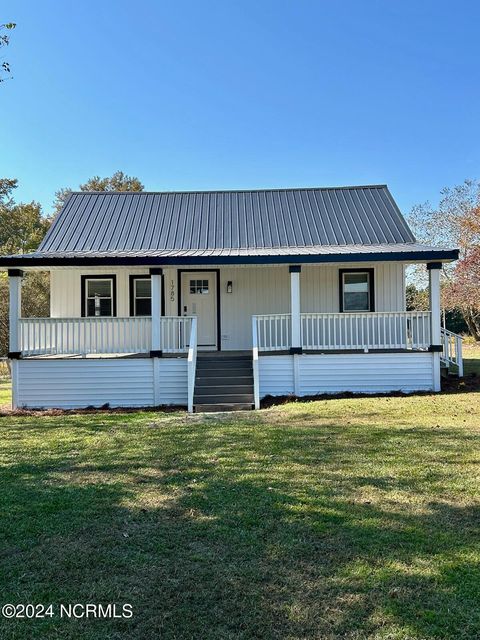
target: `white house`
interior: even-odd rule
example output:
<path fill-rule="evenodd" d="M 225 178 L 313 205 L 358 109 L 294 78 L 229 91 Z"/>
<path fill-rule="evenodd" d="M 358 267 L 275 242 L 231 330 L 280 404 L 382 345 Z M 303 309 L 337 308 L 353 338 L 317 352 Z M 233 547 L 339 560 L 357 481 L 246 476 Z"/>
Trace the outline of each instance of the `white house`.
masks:
<path fill-rule="evenodd" d="M 348 391 L 372 393 L 395 391 L 440 390 L 440 362 L 461 364 L 461 341 L 441 328 L 439 279 L 442 263 L 457 259 L 459 251 L 417 244 L 386 185 L 331 188 L 159 193 L 72 193 L 36 253 L 0 258 L 0 267 L 8 269 L 10 284 L 10 348 L 14 407 L 52 407 L 188 405 L 189 410 L 256 407 L 265 395 L 308 395 Z M 21 283 L 24 272 L 36 269 L 51 271 L 51 309 L 49 318 L 21 318 Z M 412 263 L 426 263 L 429 275 L 431 307 L 429 312 L 406 312 L 405 267 Z"/>

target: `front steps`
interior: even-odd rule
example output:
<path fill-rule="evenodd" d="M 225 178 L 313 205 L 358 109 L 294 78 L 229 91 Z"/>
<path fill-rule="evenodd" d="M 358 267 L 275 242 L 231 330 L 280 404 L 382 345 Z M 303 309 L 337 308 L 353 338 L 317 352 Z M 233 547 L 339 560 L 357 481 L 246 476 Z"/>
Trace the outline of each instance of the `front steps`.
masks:
<path fill-rule="evenodd" d="M 252 356 L 249 352 L 199 352 L 197 356 L 194 398 L 194 412 L 234 411 L 239 410 L 252 410 L 254 402 Z"/>

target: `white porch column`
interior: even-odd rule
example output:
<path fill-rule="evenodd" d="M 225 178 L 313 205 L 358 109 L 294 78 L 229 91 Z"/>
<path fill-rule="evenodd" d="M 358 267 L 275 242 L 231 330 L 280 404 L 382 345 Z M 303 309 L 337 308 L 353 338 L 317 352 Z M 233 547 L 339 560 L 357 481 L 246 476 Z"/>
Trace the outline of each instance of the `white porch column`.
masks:
<path fill-rule="evenodd" d="M 290 351 L 297 354 L 302 352 L 301 337 L 301 323 L 300 292 L 300 281 L 301 265 L 290 265 L 289 269 L 290 273 L 291 301 L 291 347 Z"/>
<path fill-rule="evenodd" d="M 160 322 L 162 303 L 162 274 L 163 272 L 161 268 L 150 268 L 151 284 L 151 299 L 152 325 L 152 344 L 150 353 L 151 357 L 162 357 L 161 332 Z"/>
<path fill-rule="evenodd" d="M 13 358 L 18 358 L 20 354 L 19 327 L 19 320 L 21 317 L 21 285 L 23 274 L 22 270 L 14 269 L 8 270 L 9 282 L 9 356 Z"/>
<path fill-rule="evenodd" d="M 437 262 L 427 263 L 427 267 L 429 274 L 429 294 L 431 318 L 430 340 L 431 344 L 430 349 L 433 354 L 433 381 L 434 391 L 440 391 L 441 386 L 440 375 L 440 354 L 442 350 L 441 339 L 441 316 L 440 293 L 440 274 L 443 263 Z"/>

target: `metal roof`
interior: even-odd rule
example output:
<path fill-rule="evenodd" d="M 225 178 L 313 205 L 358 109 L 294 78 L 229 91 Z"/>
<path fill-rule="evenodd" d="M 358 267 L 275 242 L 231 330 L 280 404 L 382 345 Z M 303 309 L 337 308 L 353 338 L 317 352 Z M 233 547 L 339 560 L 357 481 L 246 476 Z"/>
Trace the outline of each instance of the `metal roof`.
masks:
<path fill-rule="evenodd" d="M 216 257 L 238 262 L 243 258 L 284 258 L 290 256 L 338 256 L 399 254 L 418 252 L 430 259 L 435 248 L 415 244 L 415 240 L 386 185 L 327 188 L 277 189 L 247 191 L 168 192 L 76 192 L 71 195 L 36 252 L 22 258 L 22 263 L 68 260 L 93 260 L 149 258 L 169 262 L 188 258 L 197 261 Z M 439 250 L 438 258 L 453 259 L 443 250 Z M 9 264 L 8 259 L 2 258 L 0 264 Z"/>
<path fill-rule="evenodd" d="M 136 193 L 128 192 L 81 192 L 72 194 L 38 249 L 38 253 L 77 252 L 130 252 L 173 251 L 284 248 L 313 247 L 413 242 L 414 238 L 386 186 L 340 188 L 215 192 Z"/>

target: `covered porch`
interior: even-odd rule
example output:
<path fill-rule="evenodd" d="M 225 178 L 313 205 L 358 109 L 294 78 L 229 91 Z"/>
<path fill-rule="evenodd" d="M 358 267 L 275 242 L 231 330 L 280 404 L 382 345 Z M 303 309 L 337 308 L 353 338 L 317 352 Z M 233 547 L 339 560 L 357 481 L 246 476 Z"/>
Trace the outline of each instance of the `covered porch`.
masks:
<path fill-rule="evenodd" d="M 384 375 L 409 363 L 404 376 L 397 384 L 393 375 L 389 388 L 405 388 L 407 378 L 415 379 L 412 368 L 425 366 L 431 373 L 431 379 L 424 376 L 421 388 L 440 389 L 440 365 L 455 366 L 462 375 L 461 338 L 442 329 L 440 323 L 440 263 L 427 263 L 431 304 L 429 311 L 405 311 L 404 264 L 272 265 L 265 267 L 213 265 L 216 268 L 130 267 L 122 272 L 113 266 L 93 271 L 75 268 L 57 271 L 52 279 L 52 311 L 61 317 L 21 318 L 21 294 L 22 270 L 9 270 L 10 292 L 10 358 L 25 361 L 117 361 L 151 359 L 157 369 L 166 372 L 170 366 L 181 372 L 188 408 L 193 411 L 197 377 L 197 351 L 216 351 L 250 353 L 253 376 L 253 404 L 259 408 L 261 396 L 273 393 L 305 394 L 299 378 L 313 380 L 308 388 L 320 393 L 327 383 L 316 383 L 325 371 L 361 368 L 346 385 L 356 389 L 356 382 L 380 365 Z M 277 367 L 280 371 L 283 364 L 292 382 L 285 381 L 278 387 L 264 383 Z M 136 314 L 138 300 L 132 282 L 142 281 L 140 305 L 143 315 Z M 80 294 L 71 296 L 75 303 L 65 303 L 66 292 L 77 288 Z M 403 358 L 414 353 L 426 354 L 419 362 Z M 111 285 L 110 294 L 88 296 L 92 292 L 102 292 L 109 281 Z M 183 360 L 183 364 L 167 364 L 167 359 Z M 81 308 L 82 313 L 75 316 L 67 312 Z M 328 354 L 330 359 L 317 359 Z"/>
<path fill-rule="evenodd" d="M 258 349 L 259 353 L 324 351 L 419 350 L 439 351 L 445 336 L 440 325 L 440 263 L 427 263 L 429 277 L 430 307 L 429 311 L 406 311 L 404 264 L 363 265 L 356 263 L 347 268 L 343 265 L 274 265 L 263 267 L 226 267 L 187 269 L 133 267 L 120 271 L 108 266 L 99 271 L 74 268 L 51 272 L 51 315 L 44 318 L 21 318 L 21 298 L 23 270 L 9 269 L 10 295 L 10 354 L 12 358 L 79 356 L 149 355 L 155 357 L 186 354 L 193 343 L 193 320 L 197 318 L 197 345 L 200 349 L 221 350 Z M 141 297 L 137 297 L 135 283 L 141 283 Z M 453 356 L 454 349 L 450 343 L 445 356 Z"/>

